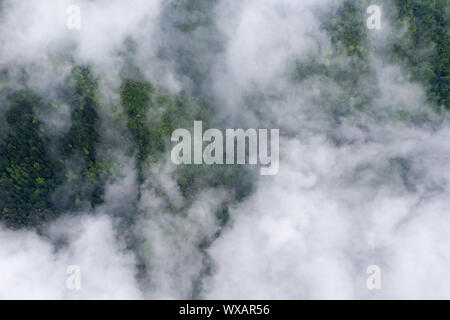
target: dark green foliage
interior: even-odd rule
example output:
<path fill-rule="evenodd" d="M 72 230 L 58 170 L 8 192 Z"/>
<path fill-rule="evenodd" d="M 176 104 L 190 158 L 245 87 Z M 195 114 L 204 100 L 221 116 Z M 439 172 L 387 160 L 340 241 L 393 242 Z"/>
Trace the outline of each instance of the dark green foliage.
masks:
<path fill-rule="evenodd" d="M 450 9 L 450 1 L 446 0 L 434 0 L 430 1 L 412 0 L 395 0 L 398 14 L 392 18 L 400 27 L 406 25 L 407 27 L 407 32 L 402 38 L 393 44 L 391 50 L 395 59 L 403 62 L 411 71 L 411 78 L 428 86 L 428 99 L 438 107 L 442 106 L 450 110 L 450 34 L 449 36 L 450 23 L 448 13 Z"/>
<path fill-rule="evenodd" d="M 5 142 L 0 148 L 0 218 L 9 226 L 13 228 L 38 226 L 56 215 L 54 208 L 50 201 L 50 195 L 54 191 L 57 181 L 55 174 L 55 164 L 50 158 L 47 151 L 45 138 L 41 136 L 39 129 L 40 123 L 34 115 L 34 110 L 42 101 L 32 93 L 27 91 L 22 91 L 14 94 L 9 99 L 11 106 L 6 115 L 6 119 L 10 130 Z"/>
<path fill-rule="evenodd" d="M 180 95 L 172 96 L 152 88 L 150 84 L 127 79 L 123 81 L 121 92 L 121 98 L 127 117 L 127 127 L 131 132 L 137 152 L 137 164 L 139 179 L 143 183 L 145 172 L 145 163 L 148 159 L 152 162 L 158 161 L 170 147 L 170 137 L 173 131 L 178 128 L 188 128 L 192 126 L 194 120 L 200 120 L 207 121 L 210 115 L 211 111 L 206 105 L 203 105 L 182 94 Z"/>
<path fill-rule="evenodd" d="M 160 160 L 165 161 L 170 161 L 170 159 L 162 159 L 163 156 L 167 156 L 174 144 L 169 141 L 173 131 L 178 128 L 192 129 L 194 120 L 202 120 L 205 131 L 212 114 L 212 110 L 207 104 L 189 97 L 183 94 L 172 96 L 154 88 L 150 84 L 127 79 L 122 82 L 121 98 L 127 117 L 127 126 L 131 133 L 134 141 L 138 174 L 138 183 L 142 184 L 147 177 L 148 165 Z M 182 193 L 186 199 L 194 200 L 198 192 L 206 188 L 218 188 L 222 187 L 234 191 L 235 199 L 241 200 L 250 193 L 252 180 L 250 174 L 242 167 L 195 165 L 196 166 L 184 165 L 177 168 L 175 177 Z"/>
<path fill-rule="evenodd" d="M 177 181 L 183 195 L 188 198 L 193 197 L 203 188 L 223 188 L 229 190 L 233 190 L 235 199 L 239 201 L 249 195 L 252 189 L 252 183 L 253 179 L 252 175 L 241 166 L 217 165 L 216 166 L 206 165 L 188 165 L 180 168 Z"/>
<path fill-rule="evenodd" d="M 335 11 L 326 14 L 322 17 L 324 21 L 322 28 L 330 35 L 332 47 L 325 64 L 317 62 L 315 58 L 311 56 L 308 60 L 297 63 L 295 72 L 294 80 L 302 82 L 313 76 L 320 76 L 325 84 L 328 80 L 330 85 L 323 90 L 320 103 L 326 112 L 332 115 L 331 120 L 338 124 L 340 119 L 350 113 L 366 109 L 376 92 L 376 79 L 370 69 L 369 53 L 370 49 L 365 19 L 366 15 L 367 1 L 344 0 Z M 337 89 L 332 86 L 339 85 Z"/>
<path fill-rule="evenodd" d="M 98 104 L 97 82 L 92 71 L 89 67 L 75 67 L 66 82 L 65 92 L 65 98 L 70 102 L 72 109 L 71 119 L 72 123 L 70 130 L 62 139 L 62 157 L 66 166 L 62 173 L 65 181 L 71 185 L 70 191 L 66 188 L 62 190 L 58 190 L 57 196 L 59 205 L 65 209 L 81 208 L 90 205 L 94 206 L 102 203 L 103 187 L 103 164 L 98 161 L 98 157 L 96 153 L 96 149 L 100 141 L 99 127 L 100 121 L 97 110 Z M 77 165 L 73 164 L 71 159 L 76 159 Z"/>
<path fill-rule="evenodd" d="M 144 179 L 143 174 L 143 164 L 150 152 L 151 148 L 151 141 L 152 137 L 149 128 L 147 118 L 147 112 L 149 107 L 150 95 L 152 89 L 150 85 L 146 83 L 129 80 L 125 80 L 122 86 L 121 93 L 121 100 L 127 115 L 127 126 L 133 136 L 137 149 L 137 157 L 136 164 L 138 172 L 138 178 L 140 183 L 142 183 Z M 158 141 L 153 141 L 154 146 Z"/>
<path fill-rule="evenodd" d="M 208 99 L 208 76 L 222 48 L 223 39 L 215 27 L 214 12 L 217 1 L 201 0 L 177 0 L 164 5 L 162 29 L 171 34 L 158 51 L 158 55 L 175 62 L 175 68 L 189 93 L 171 94 L 144 81 L 134 57 L 136 45 L 129 37 L 122 53 L 126 61 L 120 95 L 124 113 L 119 105 L 113 108 L 113 115 L 102 113 L 102 119 L 115 118 L 111 122 L 116 124 L 126 119 L 126 129 L 110 130 L 124 135 L 105 143 L 101 136 L 100 102 L 97 79 L 90 67 L 75 67 L 62 87 L 62 101 L 71 106 L 71 126 L 65 134 L 59 137 L 51 149 L 35 113 L 48 104 L 29 91 L 18 91 L 6 98 L 14 86 L 5 71 L 0 73 L 0 102 L 7 105 L 0 134 L 0 219 L 13 228 L 24 226 L 39 226 L 63 211 L 75 212 L 102 204 L 104 185 L 113 161 L 104 155 L 109 143 L 126 140 L 129 132 L 132 140 L 130 153 L 135 154 L 139 186 L 150 176 L 150 167 L 156 163 L 170 161 L 168 155 L 173 145 L 170 141 L 171 133 L 178 128 L 192 129 L 194 120 L 203 120 L 203 130 L 218 124 L 212 123 L 214 98 L 205 102 L 199 98 Z M 376 93 L 376 72 L 370 69 L 370 43 L 366 26 L 366 8 L 371 2 L 364 0 L 343 0 L 332 13 L 323 17 L 323 28 L 331 38 L 332 47 L 325 63 L 319 63 L 313 56 L 298 62 L 295 69 L 295 81 L 304 82 L 313 77 L 319 77 L 323 87 L 317 104 L 323 106 L 323 111 L 331 114 L 329 130 L 331 138 L 335 127 L 343 117 L 367 108 Z M 392 29 L 396 36 L 387 52 L 395 63 L 402 62 L 410 72 L 411 78 L 426 85 L 429 100 L 435 105 L 450 108 L 450 73 L 449 0 L 394 0 L 395 9 L 382 11 L 385 18 L 391 11 Z M 183 209 L 167 203 L 174 213 L 187 209 L 201 191 L 210 188 L 224 188 L 233 194 L 217 212 L 218 225 L 224 226 L 229 219 L 228 205 L 234 201 L 240 201 L 252 192 L 253 173 L 243 166 L 213 165 L 182 165 L 176 168 L 174 179 L 186 201 Z M 282 99 L 276 92 L 257 92 L 246 97 L 245 104 L 261 120 L 270 122 L 260 105 Z M 412 185 L 407 179 L 410 164 L 404 159 L 394 159 L 389 163 L 392 170 L 400 172 L 406 186 Z M 127 203 L 133 216 L 137 211 L 139 196 Z M 404 109 L 396 115 L 406 122 L 415 118 Z M 399 30 L 403 29 L 407 32 L 399 37 Z M 20 84 L 26 87 L 26 81 L 22 79 Z"/>
<path fill-rule="evenodd" d="M 216 213 L 216 217 L 220 226 L 222 227 L 226 225 L 228 222 L 230 218 L 230 215 L 229 208 L 227 205 L 225 208 L 224 206 L 221 210 Z"/>
<path fill-rule="evenodd" d="M 333 13 L 334 16 L 327 18 L 324 27 L 330 35 L 332 44 L 337 48 L 341 45 L 346 50 L 348 55 L 357 57 L 365 60 L 367 52 L 363 49 L 367 49 L 367 30 L 365 26 L 365 10 L 367 6 L 361 1 L 349 0 L 345 0 L 338 8 L 337 12 Z"/>

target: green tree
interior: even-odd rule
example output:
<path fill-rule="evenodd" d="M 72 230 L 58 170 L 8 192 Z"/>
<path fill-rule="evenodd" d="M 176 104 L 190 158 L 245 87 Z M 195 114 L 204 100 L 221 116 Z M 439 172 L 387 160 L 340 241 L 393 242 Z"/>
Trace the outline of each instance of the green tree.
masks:
<path fill-rule="evenodd" d="M 57 213 L 49 198 L 56 186 L 57 182 L 55 175 L 55 164 L 49 156 L 46 147 L 47 140 L 39 133 L 40 123 L 34 114 L 34 110 L 42 101 L 35 95 L 28 91 L 20 91 L 12 95 L 9 99 L 11 106 L 6 115 L 6 119 L 9 126 L 9 133 L 5 142 L 0 148 L 0 218 L 8 225 L 14 228 L 26 226 L 39 226 L 44 222 L 55 216 Z"/>

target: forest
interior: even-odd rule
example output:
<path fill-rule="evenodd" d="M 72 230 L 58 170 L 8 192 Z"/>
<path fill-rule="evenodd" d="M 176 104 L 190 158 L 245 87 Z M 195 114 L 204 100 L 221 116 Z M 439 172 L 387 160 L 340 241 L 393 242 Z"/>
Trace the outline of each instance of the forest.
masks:
<path fill-rule="evenodd" d="M 253 213 L 269 195 L 255 193 L 280 180 L 260 180 L 259 169 L 241 165 L 189 165 L 171 166 L 170 154 L 173 144 L 170 139 L 174 129 L 185 128 L 192 132 L 194 121 L 202 121 L 204 128 L 280 128 L 280 140 L 289 141 L 279 147 L 288 150 L 307 140 L 297 154 L 285 155 L 281 161 L 297 163 L 298 170 L 288 174 L 289 184 L 269 196 L 279 197 L 274 204 L 264 206 L 272 210 L 290 207 L 282 196 L 311 192 L 329 182 L 326 196 L 314 198 L 321 205 L 335 196 L 336 208 L 354 208 L 367 203 L 365 186 L 378 187 L 373 198 L 398 183 L 398 192 L 406 198 L 442 182 L 437 178 L 424 186 L 418 182 L 426 173 L 414 171 L 415 162 L 397 150 L 407 150 L 410 144 L 389 146 L 381 132 L 388 130 L 380 124 L 392 123 L 409 134 L 414 128 L 438 128 L 450 113 L 450 0 L 341 0 L 313 12 L 319 24 L 303 30 L 304 46 L 309 49 L 317 40 L 320 54 L 299 54 L 295 51 L 310 52 L 296 43 L 283 43 L 284 34 L 293 31 L 277 20 L 274 25 L 284 29 L 271 33 L 272 26 L 260 30 L 258 39 L 246 37 L 245 26 L 250 30 L 259 16 L 248 13 L 249 24 L 244 26 L 230 18 L 240 7 L 225 10 L 223 0 L 174 0 L 161 5 L 156 30 L 164 36 L 146 38 L 154 29 L 133 29 L 110 48 L 102 38 L 98 45 L 76 47 L 77 32 L 55 36 L 63 45 L 32 44 L 50 53 L 24 52 L 23 61 L 16 61 L 14 54 L 0 50 L 0 67 L 0 222 L 7 230 L 30 231 L 45 236 L 53 222 L 65 217 L 94 216 L 105 213 L 118 221 L 113 227 L 124 231 L 120 237 L 137 256 L 136 277 L 144 280 L 159 263 L 147 257 L 148 252 L 161 254 L 155 246 L 145 240 L 142 221 L 151 221 L 153 234 L 173 240 L 175 248 L 191 241 L 200 254 L 194 258 L 201 266 L 193 268 L 188 298 L 197 298 L 203 290 L 201 278 L 216 271 L 207 251 L 238 218 L 236 207 Z M 381 70 L 384 65 L 395 66 L 404 81 L 415 88 L 423 88 L 424 100 L 418 108 L 408 106 L 419 90 L 392 94 L 383 100 L 381 92 L 385 90 Z M 350 152 L 347 158 L 372 157 L 374 162 L 379 160 L 383 151 L 358 152 L 355 146 L 362 142 L 393 149 L 384 161 L 339 167 L 341 153 Z M 204 206 L 213 211 L 214 228 L 185 237 L 193 221 L 192 212 L 203 212 Z M 382 30 L 369 30 L 366 26 L 368 5 L 379 5 L 382 9 Z M 325 159 L 333 162 L 336 169 L 319 171 L 317 179 L 305 172 Z M 262 5 L 258 9 L 264 18 L 290 16 L 281 5 L 271 12 Z M 313 150 L 320 154 L 310 163 L 300 164 L 303 155 Z M 112 59 L 94 63 L 85 56 L 113 54 Z M 8 15 L 8 7 L 0 0 L 0 20 Z M 272 218 L 252 218 L 251 222 L 272 224 Z M 348 182 L 357 190 L 340 195 Z M 403 100 L 392 108 L 388 104 L 400 96 Z M 269 236 L 264 233 L 256 242 L 264 244 Z M 305 211 L 315 207 L 298 201 Z M 254 44 L 260 51 L 248 50 L 247 43 Z M 295 192 L 290 190 L 300 179 L 302 184 Z M 233 43 L 234 32 L 245 34 Z M 159 223 L 168 227 L 158 233 Z M 117 24 L 125 28 L 126 24 L 118 18 Z M 163 216 L 174 224 L 166 226 Z M 311 149 L 309 144 L 318 143 L 317 149 Z M 187 262 L 177 260 L 177 268 Z M 314 224 L 315 217 L 303 222 Z M 218 19 L 220 9 L 224 16 Z"/>
<path fill-rule="evenodd" d="M 99 154 L 97 148 L 101 142 L 99 106 L 102 102 L 98 87 L 99 76 L 88 66 L 75 66 L 59 90 L 59 100 L 69 104 L 71 125 L 67 132 L 56 139 L 50 138 L 35 114 L 40 110 L 59 107 L 58 103 L 40 96 L 25 87 L 16 91 L 16 85 L 10 81 L 7 66 L 1 71 L 0 84 L 5 123 L 2 127 L 2 137 L 0 157 L 0 218 L 10 228 L 33 227 L 38 228 L 64 211 L 74 211 L 92 208 L 102 203 L 103 187 L 112 172 L 112 165 L 107 156 Z M 214 113 L 214 102 L 201 92 L 201 80 L 195 90 L 174 96 L 137 76 L 133 78 L 123 78 L 120 94 L 124 114 L 118 115 L 126 119 L 126 128 L 134 141 L 129 153 L 135 155 L 139 184 L 143 183 L 150 166 L 164 155 L 168 149 L 170 133 L 177 128 L 192 125 L 193 120 L 201 120 L 207 123 Z M 388 11 L 390 20 L 394 25 L 406 27 L 406 32 L 401 39 L 394 39 L 384 50 L 392 61 L 400 63 L 408 70 L 411 80 L 419 82 L 427 88 L 427 97 L 434 107 L 443 111 L 450 109 L 450 43 L 448 11 L 450 1 L 396 0 L 394 9 Z M 297 81 L 302 81 L 319 73 L 345 84 L 346 92 L 341 102 L 334 103 L 332 111 L 337 117 L 348 112 L 358 112 L 365 109 L 371 98 L 371 93 L 359 85 L 363 78 L 372 79 L 369 64 L 371 50 L 365 25 L 365 9 L 369 1 L 345 0 L 322 27 L 331 37 L 336 55 L 341 55 L 343 50 L 351 61 L 352 69 L 344 70 L 337 65 L 321 65 L 314 62 L 297 64 L 295 70 Z M 185 167 L 178 174 L 178 183 L 185 196 L 195 193 L 202 185 L 231 187 L 236 189 L 236 199 L 242 199 L 251 191 L 251 180 L 243 168 L 218 168 L 206 173 L 204 168 Z M 205 16 L 205 1 L 197 0 L 185 4 L 180 0 L 176 7 L 187 5 L 188 12 L 200 12 L 193 19 L 175 25 L 188 37 L 199 25 L 212 24 Z M 184 55 L 178 62 L 180 68 L 189 74 L 196 63 L 189 60 L 195 56 Z M 201 70 L 197 70 L 191 75 L 194 79 L 201 76 Z M 77 162 L 76 173 L 72 164 L 73 160 Z"/>

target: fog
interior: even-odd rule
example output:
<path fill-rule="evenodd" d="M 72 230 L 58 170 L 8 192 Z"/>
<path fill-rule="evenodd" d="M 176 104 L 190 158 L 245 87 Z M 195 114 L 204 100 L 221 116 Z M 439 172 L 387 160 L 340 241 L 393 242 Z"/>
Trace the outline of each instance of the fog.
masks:
<path fill-rule="evenodd" d="M 383 49 L 391 40 L 386 33 L 401 37 L 404 30 L 396 30 L 387 17 L 381 30 L 368 30 L 369 70 L 359 76 L 354 88 L 331 73 L 313 74 L 299 80 L 295 78 L 296 66 L 309 63 L 350 71 L 355 65 L 332 41 L 324 26 L 343 1 L 325 0 L 262 0 L 199 2 L 205 15 L 214 22 L 187 36 L 172 25 L 184 19 L 196 19 L 177 7 L 177 1 L 40 1 L 3 0 L 0 22 L 0 69 L 8 69 L 16 88 L 27 87 L 52 97 L 75 64 L 89 64 L 100 77 L 102 130 L 102 152 L 125 165 L 118 176 L 107 183 L 104 204 L 83 212 L 67 212 L 49 225 L 46 231 L 0 229 L 0 298 L 89 299 L 343 299 L 450 298 L 449 237 L 446 227 L 449 223 L 450 172 L 446 169 L 450 155 L 448 115 L 436 113 L 426 101 L 424 86 L 410 80 L 407 70 L 385 58 Z M 215 106 L 213 121 L 234 128 L 280 128 L 280 169 L 275 176 L 252 176 L 253 192 L 241 201 L 234 201 L 232 192 L 224 187 L 204 188 L 196 193 L 193 201 L 184 198 L 176 182 L 176 166 L 171 163 L 169 152 L 152 167 L 142 187 L 137 185 L 135 162 L 124 150 L 131 141 L 114 143 L 117 131 L 124 130 L 125 123 L 109 122 L 110 105 L 120 105 L 119 89 L 122 74 L 130 62 L 138 68 L 144 79 L 172 93 L 184 92 L 209 98 Z M 44 125 L 61 135 L 70 125 L 70 113 L 64 105 L 57 112 L 37 114 Z M 81 30 L 68 30 L 66 8 L 72 4 L 80 5 L 82 14 Z M 381 267 L 382 290 L 368 290 L 366 269 L 371 265 Z M 73 291 L 66 288 L 68 265 L 79 265 L 81 269 L 81 289 Z M 127 216 L 132 201 L 149 215 L 141 216 L 134 226 L 124 226 L 120 217 Z M 216 211 L 231 200 L 230 221 L 222 229 L 215 220 Z M 146 260 L 148 267 L 145 275 L 138 275 L 138 259 Z M 130 38 L 136 47 L 124 54 Z M 392 8 L 390 1 L 383 1 L 384 9 Z M 173 207 L 179 208 L 180 214 L 170 214 Z M 131 249 L 129 238 L 136 239 Z M 409 116 L 400 116 L 405 109 Z"/>

